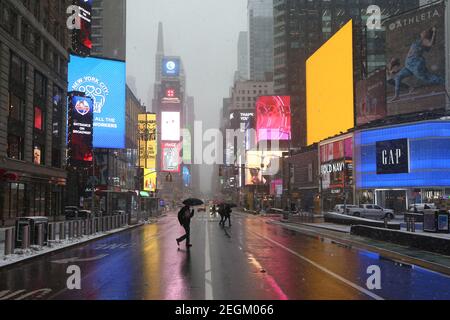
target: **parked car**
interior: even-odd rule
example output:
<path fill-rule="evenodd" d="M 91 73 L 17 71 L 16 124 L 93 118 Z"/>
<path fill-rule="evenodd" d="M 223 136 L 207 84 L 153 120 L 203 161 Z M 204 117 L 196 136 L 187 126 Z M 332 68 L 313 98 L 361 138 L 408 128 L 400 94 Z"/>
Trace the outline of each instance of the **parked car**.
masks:
<path fill-rule="evenodd" d="M 66 206 L 64 210 L 64 215 L 66 220 L 76 220 L 78 216 L 78 214 L 79 208 L 75 206 Z"/>
<path fill-rule="evenodd" d="M 348 209 L 353 208 L 357 208 L 357 206 L 355 205 L 336 205 L 334 209 L 334 212 L 338 213 L 345 214 L 345 212 L 344 208 Z"/>
<path fill-rule="evenodd" d="M 413 213 L 415 213 L 424 214 L 424 210 L 431 209 L 437 209 L 436 205 L 433 203 L 424 203 L 420 204 L 414 204 L 409 206 L 408 212 Z"/>
<path fill-rule="evenodd" d="M 364 204 L 354 208 L 348 208 L 347 210 L 347 214 L 352 216 L 371 219 L 380 220 L 387 218 L 387 219 L 391 220 L 395 218 L 395 215 L 393 210 L 383 208 L 377 205 L 369 204 Z"/>
<path fill-rule="evenodd" d="M 77 216 L 78 219 L 82 219 L 83 220 L 87 219 L 91 219 L 93 216 L 91 211 L 89 210 L 79 210 Z"/>

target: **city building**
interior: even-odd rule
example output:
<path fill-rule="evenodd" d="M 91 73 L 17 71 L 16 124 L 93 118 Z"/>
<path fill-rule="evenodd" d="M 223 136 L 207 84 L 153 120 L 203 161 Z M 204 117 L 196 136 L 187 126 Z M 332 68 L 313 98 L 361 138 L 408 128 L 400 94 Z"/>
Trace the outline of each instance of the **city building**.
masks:
<path fill-rule="evenodd" d="M 356 192 L 356 200 L 358 204 L 374 204 L 400 212 L 406 211 L 411 205 L 425 203 L 435 203 L 438 207 L 450 209 L 450 173 L 448 169 L 450 165 L 450 121 L 446 120 L 435 119 L 391 125 L 356 131 L 354 136 Z"/>
<path fill-rule="evenodd" d="M 378 5 L 381 10 L 381 19 L 392 16 L 419 6 L 419 0 L 402 0 L 398 1 L 386 0 L 379 0 L 368 2 L 352 0 L 348 1 L 327 1 L 323 0 L 311 1 L 283 0 L 274 0 L 273 4 L 274 26 L 274 89 L 277 94 L 286 94 L 292 96 L 293 139 L 292 147 L 300 147 L 306 145 L 306 91 L 305 64 L 307 59 L 318 49 L 337 31 L 352 18 L 355 26 L 355 57 L 359 57 L 355 63 L 355 73 L 356 79 L 360 78 L 377 69 L 385 66 L 384 46 L 385 38 L 384 29 L 376 30 L 367 30 L 366 25 L 369 5 Z"/>
<path fill-rule="evenodd" d="M 249 75 L 251 80 L 271 80 L 273 76 L 273 22 L 273 0 L 248 0 L 248 28 L 249 60 Z"/>
<path fill-rule="evenodd" d="M 240 31 L 238 40 L 237 57 L 237 61 L 238 67 L 235 76 L 235 81 L 249 80 L 249 52 L 248 35 L 248 31 Z"/>
<path fill-rule="evenodd" d="M 92 46 L 91 55 L 101 57 L 120 60 L 126 60 L 126 0 L 92 0 Z"/>
<path fill-rule="evenodd" d="M 0 2 L 0 79 L 0 153 L 0 226 L 14 225 L 16 218 L 26 216 L 48 216 L 53 220 L 59 219 L 63 211 L 63 201 L 67 177 L 65 169 L 66 139 L 66 109 L 68 50 L 68 34 L 66 26 L 66 16 L 67 1 L 19 1 L 5 0 Z"/>

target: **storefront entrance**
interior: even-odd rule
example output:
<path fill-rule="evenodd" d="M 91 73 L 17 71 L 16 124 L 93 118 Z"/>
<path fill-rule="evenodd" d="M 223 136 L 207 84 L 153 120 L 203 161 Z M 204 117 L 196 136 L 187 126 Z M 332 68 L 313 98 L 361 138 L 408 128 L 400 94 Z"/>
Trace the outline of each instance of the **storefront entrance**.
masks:
<path fill-rule="evenodd" d="M 392 209 L 397 213 L 401 213 L 407 211 L 407 190 L 376 190 L 376 204 L 387 209 Z"/>

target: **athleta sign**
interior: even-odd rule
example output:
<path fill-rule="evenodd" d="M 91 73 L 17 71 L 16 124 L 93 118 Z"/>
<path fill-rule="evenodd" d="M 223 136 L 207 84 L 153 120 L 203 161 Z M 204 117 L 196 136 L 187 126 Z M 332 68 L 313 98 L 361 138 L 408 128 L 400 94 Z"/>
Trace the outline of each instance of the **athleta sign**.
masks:
<path fill-rule="evenodd" d="M 392 140 L 380 142 L 376 143 L 377 170 L 377 174 L 394 174 L 409 173 L 409 154 L 408 139 L 401 139 L 397 140 Z"/>

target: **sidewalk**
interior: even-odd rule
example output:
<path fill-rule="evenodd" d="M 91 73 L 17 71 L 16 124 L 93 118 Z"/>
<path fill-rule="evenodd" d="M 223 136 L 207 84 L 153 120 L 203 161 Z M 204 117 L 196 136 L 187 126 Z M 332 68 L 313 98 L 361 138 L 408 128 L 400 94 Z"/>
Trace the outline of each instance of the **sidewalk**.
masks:
<path fill-rule="evenodd" d="M 78 238 L 68 239 L 60 241 L 59 238 L 47 246 L 41 247 L 33 246 L 29 249 L 25 250 L 20 249 L 16 249 L 16 253 L 8 256 L 4 256 L 4 242 L 0 242 L 0 268 L 11 266 L 19 263 L 45 255 L 50 253 L 54 253 L 65 249 L 83 244 L 95 240 L 102 238 L 131 229 L 139 227 L 146 224 L 150 224 L 156 222 L 153 220 L 146 222 L 140 222 L 135 225 L 127 225 L 127 226 L 111 230 L 97 233 L 92 235 L 84 235 Z"/>

